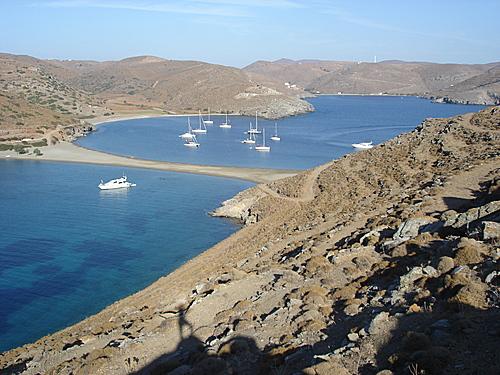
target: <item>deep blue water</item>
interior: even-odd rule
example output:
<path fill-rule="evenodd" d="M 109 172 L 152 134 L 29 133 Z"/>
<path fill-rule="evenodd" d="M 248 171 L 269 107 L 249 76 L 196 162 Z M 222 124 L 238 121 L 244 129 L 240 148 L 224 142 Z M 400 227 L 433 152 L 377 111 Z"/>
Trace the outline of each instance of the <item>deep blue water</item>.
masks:
<path fill-rule="evenodd" d="M 351 144 L 366 141 L 379 143 L 411 130 L 427 117 L 446 117 L 479 110 L 483 106 L 444 104 L 436 104 L 428 100 L 412 97 L 361 96 L 322 96 L 309 100 L 315 106 L 316 112 L 284 119 L 278 121 L 278 132 L 282 139 L 281 142 L 266 141 L 271 145 L 271 153 L 260 153 L 255 151 L 248 145 L 240 144 L 252 118 L 231 115 L 232 129 L 222 129 L 217 126 L 225 119 L 221 116 L 212 116 L 215 124 L 208 127 L 208 135 L 199 135 L 198 139 L 201 145 L 200 149 L 187 149 L 177 136 L 187 130 L 187 120 L 183 117 L 169 117 L 118 121 L 101 126 L 92 134 L 77 141 L 82 146 L 103 151 L 149 159 L 201 164 L 259 167 L 305 169 L 331 160 L 353 151 Z M 274 121 L 259 120 L 259 124 L 266 128 L 266 139 L 274 134 Z M 195 128 L 198 124 L 198 119 L 196 115 L 190 119 Z"/>
<path fill-rule="evenodd" d="M 207 213 L 220 203 L 251 184 L 242 181 L 203 176 L 134 169 L 71 164 L 9 160 L 0 162 L 0 351 L 33 341 L 46 334 L 63 328 L 97 312 L 114 301 L 138 291 L 235 231 L 238 227 L 226 220 L 209 217 Z M 100 179 L 108 179 L 120 176 L 124 171 L 138 186 L 129 190 L 101 192 L 96 186 Z"/>

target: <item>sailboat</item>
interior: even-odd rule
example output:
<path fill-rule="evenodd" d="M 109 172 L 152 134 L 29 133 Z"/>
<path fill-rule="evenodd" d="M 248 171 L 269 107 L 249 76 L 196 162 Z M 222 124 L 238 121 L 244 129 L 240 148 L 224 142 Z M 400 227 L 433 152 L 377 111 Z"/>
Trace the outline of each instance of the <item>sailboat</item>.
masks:
<path fill-rule="evenodd" d="M 226 117 L 225 122 L 222 123 L 218 126 L 221 128 L 230 128 L 233 126 L 229 123 L 228 119 L 228 115 L 226 112 Z"/>
<path fill-rule="evenodd" d="M 197 129 L 193 129 L 192 132 L 195 133 L 205 134 L 207 133 L 207 129 L 201 115 L 201 112 L 199 112 L 199 128 Z"/>
<path fill-rule="evenodd" d="M 273 141 L 280 141 L 281 139 L 278 135 L 277 128 L 277 124 L 275 121 L 275 134 L 271 137 L 269 138 Z"/>
<path fill-rule="evenodd" d="M 185 141 L 184 146 L 192 148 L 198 148 L 200 145 L 197 140 L 195 135 L 193 133 L 193 137 L 190 139 Z"/>
<path fill-rule="evenodd" d="M 249 127 L 250 130 L 248 131 L 247 132 L 248 135 L 246 139 L 241 141 L 241 143 L 246 144 L 255 144 L 255 134 L 249 131 L 252 130 L 252 122 L 250 122 Z"/>
<path fill-rule="evenodd" d="M 213 125 L 213 121 L 210 118 L 210 108 L 208 108 L 208 120 L 203 120 L 204 124 L 209 125 Z"/>
<path fill-rule="evenodd" d="M 184 133 L 180 135 L 179 134 L 179 138 L 185 139 L 186 140 L 190 140 L 194 138 L 195 136 L 192 132 L 192 130 L 190 122 L 190 117 L 188 117 L 188 132 Z"/>
<path fill-rule="evenodd" d="M 270 146 L 266 146 L 265 143 L 265 129 L 263 129 L 263 142 L 261 146 L 255 146 L 255 150 L 257 151 L 264 152 L 269 152 L 270 150 Z"/>
<path fill-rule="evenodd" d="M 258 130 L 258 120 L 257 113 L 256 111 L 255 120 L 255 128 L 254 128 L 251 126 L 249 131 L 247 132 L 250 134 L 261 134 L 261 132 L 262 131 Z"/>

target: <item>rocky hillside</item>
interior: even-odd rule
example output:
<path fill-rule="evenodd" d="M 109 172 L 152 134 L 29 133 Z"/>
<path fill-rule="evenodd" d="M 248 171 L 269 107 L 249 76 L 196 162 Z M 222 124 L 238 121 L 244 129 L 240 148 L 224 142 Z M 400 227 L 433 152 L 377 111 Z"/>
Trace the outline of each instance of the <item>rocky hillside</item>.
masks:
<path fill-rule="evenodd" d="M 62 131 L 59 137 L 65 137 L 67 127 L 69 132 L 79 131 L 80 127 L 87 126 L 83 120 L 104 114 L 108 110 L 101 99 L 97 98 L 67 84 L 53 75 L 45 62 L 26 56 L 16 56 L 4 54 L 0 54 L 0 141 L 8 141 L 26 139 L 47 139 L 52 131 L 57 128 Z"/>
<path fill-rule="evenodd" d="M 500 84 L 498 74 L 500 63 L 468 65 L 464 64 L 442 64 L 396 61 L 386 61 L 377 63 L 306 60 L 295 61 L 282 59 L 274 62 L 259 61 L 244 68 L 245 71 L 264 76 L 271 76 L 315 93 L 336 94 L 340 92 L 347 94 L 377 94 L 381 93 L 426 96 L 442 101 L 466 103 L 493 104 L 498 103 L 500 92 Z"/>
<path fill-rule="evenodd" d="M 399 136 L 370 150 L 355 153 L 295 176 L 266 185 L 259 185 L 225 203 L 226 214 L 245 219 L 249 224 L 232 236 L 139 293 L 118 302 L 85 321 L 33 343 L 0 355 L 1 373 L 52 374 L 310 374 L 497 374 L 500 370 L 498 361 L 500 328 L 498 251 L 500 238 L 500 106 L 472 115 L 427 120 L 410 133 Z"/>
<path fill-rule="evenodd" d="M 37 140 L 48 139 L 57 128 L 57 138 L 71 139 L 66 133 L 80 134 L 88 125 L 84 121 L 116 115 L 129 116 L 155 114 L 207 112 L 210 107 L 213 112 L 225 112 L 252 115 L 257 111 L 261 117 L 276 118 L 311 111 L 312 106 L 300 98 L 306 93 L 300 90 L 292 90 L 271 79 L 263 77 L 259 80 L 239 69 L 193 61 L 175 61 L 147 56 L 107 62 L 42 60 L 26 56 L 0 54 L 0 140 L 13 142 L 23 139 Z"/>

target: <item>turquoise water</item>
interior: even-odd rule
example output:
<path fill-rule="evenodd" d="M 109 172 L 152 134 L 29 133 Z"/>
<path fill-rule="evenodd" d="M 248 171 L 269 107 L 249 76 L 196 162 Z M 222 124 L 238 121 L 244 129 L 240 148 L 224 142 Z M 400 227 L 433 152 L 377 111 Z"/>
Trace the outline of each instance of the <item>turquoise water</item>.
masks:
<path fill-rule="evenodd" d="M 111 167 L 27 161 L 3 160 L 0 164 L 0 266 L 0 351 L 24 344 L 81 320 L 117 300 L 143 288 L 235 231 L 237 226 L 227 221 L 210 217 L 206 214 L 224 200 L 252 184 L 241 181 L 194 175 Z M 290 168 L 307 168 L 352 152 L 351 143 L 371 140 L 378 143 L 412 129 L 426 117 L 444 117 L 477 110 L 482 106 L 443 105 L 412 97 L 330 97 L 312 98 L 316 112 L 278 121 L 281 143 L 271 143 L 272 149 L 269 154 L 260 154 L 240 142 L 251 118 L 232 116 L 233 129 L 224 130 L 217 126 L 224 118 L 214 115 L 214 123 L 206 136 L 199 135 L 201 146 L 197 151 L 185 148 L 177 136 L 186 130 L 186 118 L 157 118 L 114 122 L 101 127 L 93 134 L 78 141 L 81 145 L 105 151 L 145 158 L 203 164 Z M 100 192 L 96 186 L 101 178 L 105 180 L 120 176 L 124 172 L 139 185 L 135 188 L 123 191 Z M 261 124 L 268 129 L 268 137 L 272 135 L 274 122 L 261 120 Z"/>
<path fill-rule="evenodd" d="M 187 149 L 177 136 L 187 130 L 187 118 L 180 117 L 141 119 L 113 122 L 100 127 L 92 134 L 78 141 L 79 145 L 103 151 L 149 159 L 199 164 L 278 168 L 305 169 L 331 160 L 353 151 L 351 144 L 366 141 L 379 143 L 411 130 L 427 117 L 446 117 L 479 110 L 482 106 L 443 104 L 437 104 L 427 100 L 414 97 L 360 96 L 321 96 L 310 100 L 316 110 L 312 113 L 278 120 L 278 132 L 283 141 L 279 142 L 266 141 L 271 145 L 271 153 L 258 153 L 249 146 L 239 143 L 244 137 L 249 123 L 253 118 L 237 116 L 230 116 L 233 129 L 222 129 L 217 126 L 225 119 L 221 116 L 211 116 L 215 124 L 208 127 L 208 135 L 199 135 L 198 139 L 201 145 L 200 149 Z M 266 139 L 274 134 L 274 121 L 259 120 L 259 124 L 266 128 Z M 190 119 L 196 128 L 199 119 L 195 116 Z"/>
<path fill-rule="evenodd" d="M 28 161 L 0 161 L 0 178 L 2 189 L 0 195 L 0 351 L 21 345 L 74 323 L 100 310 L 118 299 L 134 293 L 234 232 L 238 228 L 229 221 L 207 216 L 221 201 L 252 185 L 242 181 L 195 175 L 110 167 Z M 101 178 L 106 180 L 120 176 L 124 171 L 133 180 L 138 186 L 129 190 L 100 192 L 96 186 Z"/>

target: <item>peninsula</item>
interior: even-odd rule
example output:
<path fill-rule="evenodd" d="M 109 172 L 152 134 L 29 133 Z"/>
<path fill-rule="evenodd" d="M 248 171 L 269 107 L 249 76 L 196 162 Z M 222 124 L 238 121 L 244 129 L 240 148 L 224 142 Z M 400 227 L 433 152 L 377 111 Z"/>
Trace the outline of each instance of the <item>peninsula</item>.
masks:
<path fill-rule="evenodd" d="M 498 373 L 499 292 L 498 285 L 498 257 L 500 194 L 500 107 L 491 107 L 480 112 L 446 119 L 428 119 L 412 131 L 366 151 L 353 154 L 290 177 L 253 187 L 227 202 L 219 213 L 250 218 L 244 228 L 138 293 L 113 304 L 101 312 L 71 327 L 0 355 L 1 373 L 50 374 L 231 374 L 359 374 L 426 373 L 435 374 L 476 373 L 489 374 Z"/>

